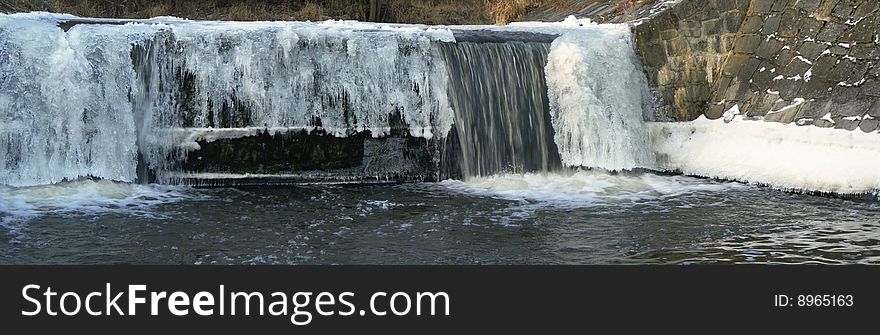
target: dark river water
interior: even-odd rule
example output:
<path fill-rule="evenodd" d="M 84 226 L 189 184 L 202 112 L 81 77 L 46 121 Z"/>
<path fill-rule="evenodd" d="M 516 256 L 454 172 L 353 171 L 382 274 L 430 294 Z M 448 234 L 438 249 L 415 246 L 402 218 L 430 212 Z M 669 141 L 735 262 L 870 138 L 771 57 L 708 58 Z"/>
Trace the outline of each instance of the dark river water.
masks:
<path fill-rule="evenodd" d="M 458 182 L 395 185 L 193 188 L 86 181 L 30 188 L 0 188 L 0 263 L 9 264 L 556 264 L 839 263 L 880 263 L 880 204 L 871 200 L 852 200 L 788 193 L 761 187 L 687 177 L 646 174 L 611 175 L 597 172 L 580 172 L 561 175 L 509 175 Z"/>

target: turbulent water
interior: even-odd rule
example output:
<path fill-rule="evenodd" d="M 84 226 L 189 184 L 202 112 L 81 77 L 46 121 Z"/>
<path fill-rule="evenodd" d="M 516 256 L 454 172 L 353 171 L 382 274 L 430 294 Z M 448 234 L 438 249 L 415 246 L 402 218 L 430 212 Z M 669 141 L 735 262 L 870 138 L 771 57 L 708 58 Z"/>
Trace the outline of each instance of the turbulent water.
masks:
<path fill-rule="evenodd" d="M 467 181 L 403 185 L 218 188 L 198 189 L 87 181 L 51 186 L 0 190 L 0 211 L 4 228 L 0 229 L 0 263 L 273 264 L 682 264 L 723 262 L 754 263 L 880 263 L 880 203 L 785 193 L 759 187 L 678 176 L 579 172 L 556 174 L 501 175 Z"/>

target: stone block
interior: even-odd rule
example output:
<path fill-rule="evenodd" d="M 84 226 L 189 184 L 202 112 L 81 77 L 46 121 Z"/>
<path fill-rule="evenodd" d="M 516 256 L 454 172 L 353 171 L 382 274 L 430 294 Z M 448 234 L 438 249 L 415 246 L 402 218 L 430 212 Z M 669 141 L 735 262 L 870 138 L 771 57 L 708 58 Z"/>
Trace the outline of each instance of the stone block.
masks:
<path fill-rule="evenodd" d="M 832 54 L 827 54 L 820 56 L 817 60 L 813 62 L 813 69 L 812 73 L 814 78 L 825 78 L 830 79 L 835 74 L 834 67 L 841 58 L 839 56 Z"/>
<path fill-rule="evenodd" d="M 849 29 L 849 26 L 841 23 L 834 22 L 828 21 L 825 25 L 820 32 L 816 37 L 816 39 L 823 42 L 827 42 L 831 43 L 836 44 L 837 40 L 845 31 Z"/>
<path fill-rule="evenodd" d="M 729 33 L 737 33 L 743 20 L 743 16 L 740 12 L 736 11 L 731 11 L 722 14 L 721 18 L 723 19 L 724 25 L 724 30 Z"/>
<path fill-rule="evenodd" d="M 834 127 L 835 123 L 836 122 L 830 121 L 828 121 L 824 119 L 814 119 L 814 121 L 813 125 L 817 127 L 824 128 L 830 128 Z"/>
<path fill-rule="evenodd" d="M 773 81 L 773 78 L 778 75 L 774 72 L 769 72 L 772 67 L 769 63 L 764 62 L 759 66 L 758 71 L 755 72 L 752 77 L 752 85 L 756 87 L 754 88 L 759 91 L 765 91 L 769 88 Z M 760 71 L 761 67 L 765 70 Z"/>
<path fill-rule="evenodd" d="M 748 16 L 742 24 L 741 29 L 740 27 L 740 32 L 744 34 L 755 34 L 762 30 L 761 29 L 764 23 L 763 17 L 755 15 L 756 16 Z"/>
<path fill-rule="evenodd" d="M 859 128 L 859 125 L 861 121 L 860 119 L 842 117 L 835 120 L 834 129 L 842 129 L 852 131 Z"/>
<path fill-rule="evenodd" d="M 739 75 L 742 68 L 751 58 L 748 54 L 734 54 L 729 57 L 726 64 L 723 69 L 723 75 L 733 77 Z"/>
<path fill-rule="evenodd" d="M 796 2 L 796 7 L 809 13 L 815 12 L 822 1 L 823 0 L 800 0 Z"/>
<path fill-rule="evenodd" d="M 830 77 L 831 81 L 836 81 L 850 83 L 855 83 L 864 78 L 867 73 L 868 67 L 868 62 L 864 61 L 853 61 L 848 58 L 843 58 L 839 63 L 835 64 L 832 75 Z"/>
<path fill-rule="evenodd" d="M 839 2 L 832 10 L 831 15 L 836 18 L 844 21 L 852 17 L 852 14 L 855 9 L 854 4 L 849 1 L 844 0 Z"/>
<path fill-rule="evenodd" d="M 692 102 L 704 102 L 709 100 L 711 92 L 707 83 L 702 85 L 691 85 L 686 87 L 686 100 Z"/>
<path fill-rule="evenodd" d="M 749 12 L 753 14 L 765 14 L 770 12 L 774 2 L 773 0 L 754 0 L 749 8 Z"/>
<path fill-rule="evenodd" d="M 805 38 L 816 38 L 823 27 L 825 22 L 820 21 L 810 18 L 803 18 L 800 25 L 798 35 Z"/>
<path fill-rule="evenodd" d="M 864 84 L 861 87 L 860 94 L 866 96 L 872 97 L 876 97 L 880 98 L 880 78 L 871 78 L 866 80 Z"/>
<path fill-rule="evenodd" d="M 750 108 L 749 112 L 751 116 L 762 116 L 766 114 L 773 109 L 776 104 L 780 99 L 778 95 L 764 92 L 757 92 L 751 100 Z"/>
<path fill-rule="evenodd" d="M 835 86 L 830 93 L 831 99 L 833 103 L 840 105 L 849 103 L 857 98 L 859 90 L 859 87 L 855 87 Z"/>
<path fill-rule="evenodd" d="M 801 17 L 799 11 L 792 9 L 784 12 L 777 35 L 784 37 L 795 37 L 799 29 Z"/>
<path fill-rule="evenodd" d="M 803 80 L 785 79 L 779 80 L 774 80 L 770 86 L 770 90 L 773 91 L 778 92 L 780 98 L 785 99 L 792 100 L 798 97 L 798 93 L 804 81 Z"/>
<path fill-rule="evenodd" d="M 748 81 L 753 78 L 754 75 L 764 61 L 756 58 L 749 58 L 744 64 L 738 76 L 742 81 Z"/>
<path fill-rule="evenodd" d="M 789 46 L 788 48 L 784 47 L 777 54 L 773 60 L 772 58 L 772 63 L 773 63 L 780 67 L 784 66 L 791 62 L 796 56 L 795 52 L 793 51 L 794 47 Z"/>
<path fill-rule="evenodd" d="M 837 114 L 846 117 L 861 116 L 865 115 L 872 106 L 873 102 L 872 100 L 864 99 L 857 99 L 850 100 L 837 106 Z"/>
<path fill-rule="evenodd" d="M 792 77 L 799 76 L 804 77 L 805 73 L 812 68 L 812 65 L 805 62 L 800 58 L 795 57 L 787 64 L 777 69 L 776 73 L 783 75 L 787 77 Z"/>
<path fill-rule="evenodd" d="M 875 118 L 880 119 L 880 100 L 875 100 L 871 108 L 867 113 L 869 115 Z"/>
<path fill-rule="evenodd" d="M 728 89 L 732 82 L 732 77 L 727 76 L 723 76 L 719 79 L 718 79 L 713 88 L 713 92 L 710 102 L 719 102 L 723 100 Z"/>
<path fill-rule="evenodd" d="M 697 21 L 693 20 L 683 21 L 682 27 L 683 26 L 684 35 L 688 37 L 700 37 L 702 33 L 702 22 Z"/>
<path fill-rule="evenodd" d="M 764 116 L 764 120 L 766 121 L 784 123 L 789 123 L 794 122 L 799 110 L 803 105 L 801 104 L 796 106 L 792 106 L 797 103 L 791 101 L 784 100 L 782 101 L 777 101 L 777 102 L 770 112 L 769 112 Z"/>
<path fill-rule="evenodd" d="M 855 18 L 859 18 L 866 17 L 870 15 L 875 14 L 880 8 L 880 1 L 875 1 L 862 1 L 855 10 L 852 16 Z"/>
<path fill-rule="evenodd" d="M 644 60 L 647 67 L 655 68 L 659 68 L 667 64 L 667 56 L 665 52 L 665 46 L 658 44 L 653 44 L 646 46 L 643 50 L 639 50 Z"/>
<path fill-rule="evenodd" d="M 802 44 L 798 50 L 801 56 L 811 61 L 816 60 L 821 54 L 821 53 L 827 49 L 826 45 L 814 42 L 807 41 Z"/>
<path fill-rule="evenodd" d="M 787 0 L 776 0 L 775 2 L 774 0 L 771 9 L 771 11 L 776 12 L 782 11 L 788 8 L 790 8 L 789 3 L 795 1 Z"/>
<path fill-rule="evenodd" d="M 773 59 L 784 46 L 783 42 L 778 40 L 774 38 L 764 38 L 755 53 L 759 57 L 763 59 L 768 60 Z"/>
<path fill-rule="evenodd" d="M 818 119 L 830 112 L 832 108 L 832 104 L 830 100 L 826 101 L 819 100 L 815 101 L 806 100 L 799 110 L 796 119 L 803 118 Z"/>
<path fill-rule="evenodd" d="M 880 119 L 876 118 L 871 118 L 867 119 L 863 119 L 859 125 L 859 129 L 864 132 L 873 132 L 877 130 L 878 129 L 878 125 L 880 125 Z"/>
<path fill-rule="evenodd" d="M 667 40 L 663 42 L 666 55 L 679 55 L 685 52 L 683 47 L 681 39 L 675 39 Z"/>
<path fill-rule="evenodd" d="M 709 105 L 705 114 L 706 117 L 713 120 L 716 119 L 720 118 L 723 114 L 725 112 L 724 107 L 722 104 L 716 104 L 714 103 Z"/>
<path fill-rule="evenodd" d="M 714 19 L 706 20 L 702 22 L 702 32 L 703 36 L 708 36 L 712 35 L 719 34 L 722 32 L 723 21 L 719 18 Z"/>
<path fill-rule="evenodd" d="M 832 18 L 832 14 L 834 7 L 838 4 L 839 0 L 824 0 L 819 6 L 815 12 L 814 17 L 819 20 L 831 22 Z"/>
<path fill-rule="evenodd" d="M 773 34 L 777 32 L 780 26 L 782 15 L 780 14 L 775 14 L 767 17 L 761 30 L 761 33 L 765 35 Z"/>
<path fill-rule="evenodd" d="M 848 55 L 859 59 L 872 60 L 876 60 L 880 59 L 880 46 L 872 43 L 867 44 L 860 44 L 852 45 L 849 50 Z"/>
<path fill-rule="evenodd" d="M 679 30 L 675 29 L 666 29 L 668 30 L 664 30 L 660 31 L 660 39 L 663 40 L 669 40 L 671 39 L 680 37 L 680 33 Z"/>
<path fill-rule="evenodd" d="M 838 45 L 833 45 L 828 49 L 832 54 L 837 55 L 847 55 L 850 51 L 850 49 L 844 48 Z"/>
<path fill-rule="evenodd" d="M 872 16 L 864 19 L 854 26 L 848 29 L 840 36 L 839 41 L 850 43 L 870 43 L 874 41 L 878 29 L 877 25 L 878 21 L 876 16 Z"/>
<path fill-rule="evenodd" d="M 837 82 L 833 83 L 823 78 L 818 78 L 814 76 L 808 81 L 807 81 L 802 85 L 798 95 L 803 98 L 808 99 L 815 99 L 819 100 L 828 98 L 830 94 L 829 89 L 835 86 Z"/>

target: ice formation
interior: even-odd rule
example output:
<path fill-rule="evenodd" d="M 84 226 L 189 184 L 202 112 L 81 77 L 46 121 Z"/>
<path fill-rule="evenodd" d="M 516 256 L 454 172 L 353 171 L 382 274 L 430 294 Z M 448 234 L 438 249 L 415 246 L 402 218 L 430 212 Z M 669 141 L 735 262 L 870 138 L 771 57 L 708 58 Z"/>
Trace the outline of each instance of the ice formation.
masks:
<path fill-rule="evenodd" d="M 193 146 L 168 133 L 176 129 L 257 128 L 321 128 L 332 135 L 345 136 L 354 131 L 369 131 L 376 137 L 389 133 L 389 118 L 399 117 L 416 137 L 444 136 L 453 123 L 448 104 L 446 68 L 438 58 L 434 43 L 455 41 L 450 30 L 421 26 L 397 26 L 330 21 L 318 24 L 294 22 L 199 22 L 165 18 L 128 22 L 101 19 L 91 21 L 114 24 L 75 24 L 65 32 L 56 22 L 76 17 L 39 14 L 0 15 L 0 157 L 0 184 L 16 186 L 40 185 L 86 177 L 132 182 L 144 178 L 150 169 L 162 183 L 165 171 L 172 170 Z"/>
<path fill-rule="evenodd" d="M 628 170 L 639 167 L 652 167 L 654 163 L 644 122 L 650 100 L 647 83 L 631 44 L 631 38 L 628 27 L 621 25 L 603 25 L 565 34 L 554 41 L 549 56 L 546 72 L 551 113 L 556 142 L 563 164 L 570 166 L 596 167 L 608 170 Z"/>
<path fill-rule="evenodd" d="M 585 20 L 568 19 L 558 24 L 526 23 L 502 27 L 473 26 L 439 27 L 331 21 L 320 23 L 282 22 L 198 22 L 171 18 L 125 21 L 102 19 L 60 27 L 58 20 L 80 20 L 76 17 L 39 13 L 0 16 L 0 185 L 13 187 L 51 184 L 88 177 L 127 182 L 152 180 L 172 184 L 181 173 L 179 163 L 203 141 L 245 137 L 266 131 L 270 133 L 320 129 L 341 138 L 364 130 L 379 138 L 389 133 L 391 120 L 402 120 L 411 136 L 457 142 L 462 174 L 478 182 L 498 173 L 553 172 L 562 165 L 619 171 L 641 167 L 675 170 L 688 174 L 768 184 L 781 188 L 843 193 L 880 191 L 880 142 L 874 134 L 742 120 L 736 107 L 725 113 L 725 120 L 678 123 L 644 123 L 649 114 L 647 84 L 635 56 L 628 27 L 621 25 L 597 25 Z M 552 42 L 525 39 L 503 42 L 457 41 L 453 32 L 482 31 L 514 35 L 524 32 L 559 36 Z"/>
<path fill-rule="evenodd" d="M 293 129 L 320 129 L 339 138 L 367 130 L 376 138 L 389 134 L 392 118 L 402 120 L 412 137 L 445 138 L 455 124 L 464 176 L 478 176 L 504 172 L 553 171 L 559 164 L 559 150 L 566 164 L 620 170 L 649 164 L 646 159 L 616 150 L 648 147 L 631 133 L 641 131 L 639 78 L 634 75 L 633 53 L 625 26 L 601 26 L 571 18 L 556 24 L 527 23 L 505 27 L 470 26 L 454 28 L 463 31 L 530 32 L 556 35 L 577 29 L 580 38 L 567 35 L 551 48 L 545 41 L 457 42 L 450 27 L 375 24 L 345 21 L 310 22 L 221 22 L 158 18 L 146 20 L 81 19 L 67 15 L 33 13 L 0 16 L 0 104 L 3 120 L 0 130 L 0 184 L 15 186 L 41 185 L 87 177 L 129 182 L 151 180 L 168 183 L 190 150 L 199 149 L 198 140 L 252 136 L 260 129 L 283 132 Z M 63 20 L 80 20 L 78 24 L 58 26 Z"/>
<path fill-rule="evenodd" d="M 145 31 L 140 27 L 131 27 L 128 34 L 119 34 L 114 27 L 98 25 L 78 25 L 65 32 L 53 23 L 39 20 L 24 20 L 0 14 L 0 121 L 0 184 L 19 186 L 53 183 L 82 176 L 91 176 L 114 180 L 133 181 L 135 177 L 137 151 L 131 101 L 128 95 L 136 93 L 135 78 L 129 54 L 130 46 Z"/>

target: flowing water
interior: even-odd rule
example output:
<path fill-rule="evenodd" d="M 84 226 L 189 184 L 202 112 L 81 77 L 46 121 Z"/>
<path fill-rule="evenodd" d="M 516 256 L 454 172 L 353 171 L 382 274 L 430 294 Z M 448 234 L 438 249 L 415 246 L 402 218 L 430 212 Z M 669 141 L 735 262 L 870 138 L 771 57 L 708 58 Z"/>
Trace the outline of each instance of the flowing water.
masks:
<path fill-rule="evenodd" d="M 189 188 L 86 181 L 50 186 L 0 190 L 0 263 L 55 264 L 109 263 L 162 264 L 621 264 L 764 263 L 880 263 L 880 203 L 831 198 L 781 192 L 755 186 L 680 176 L 579 172 L 554 174 L 502 175 L 465 181 L 396 185 L 211 188 Z"/>

